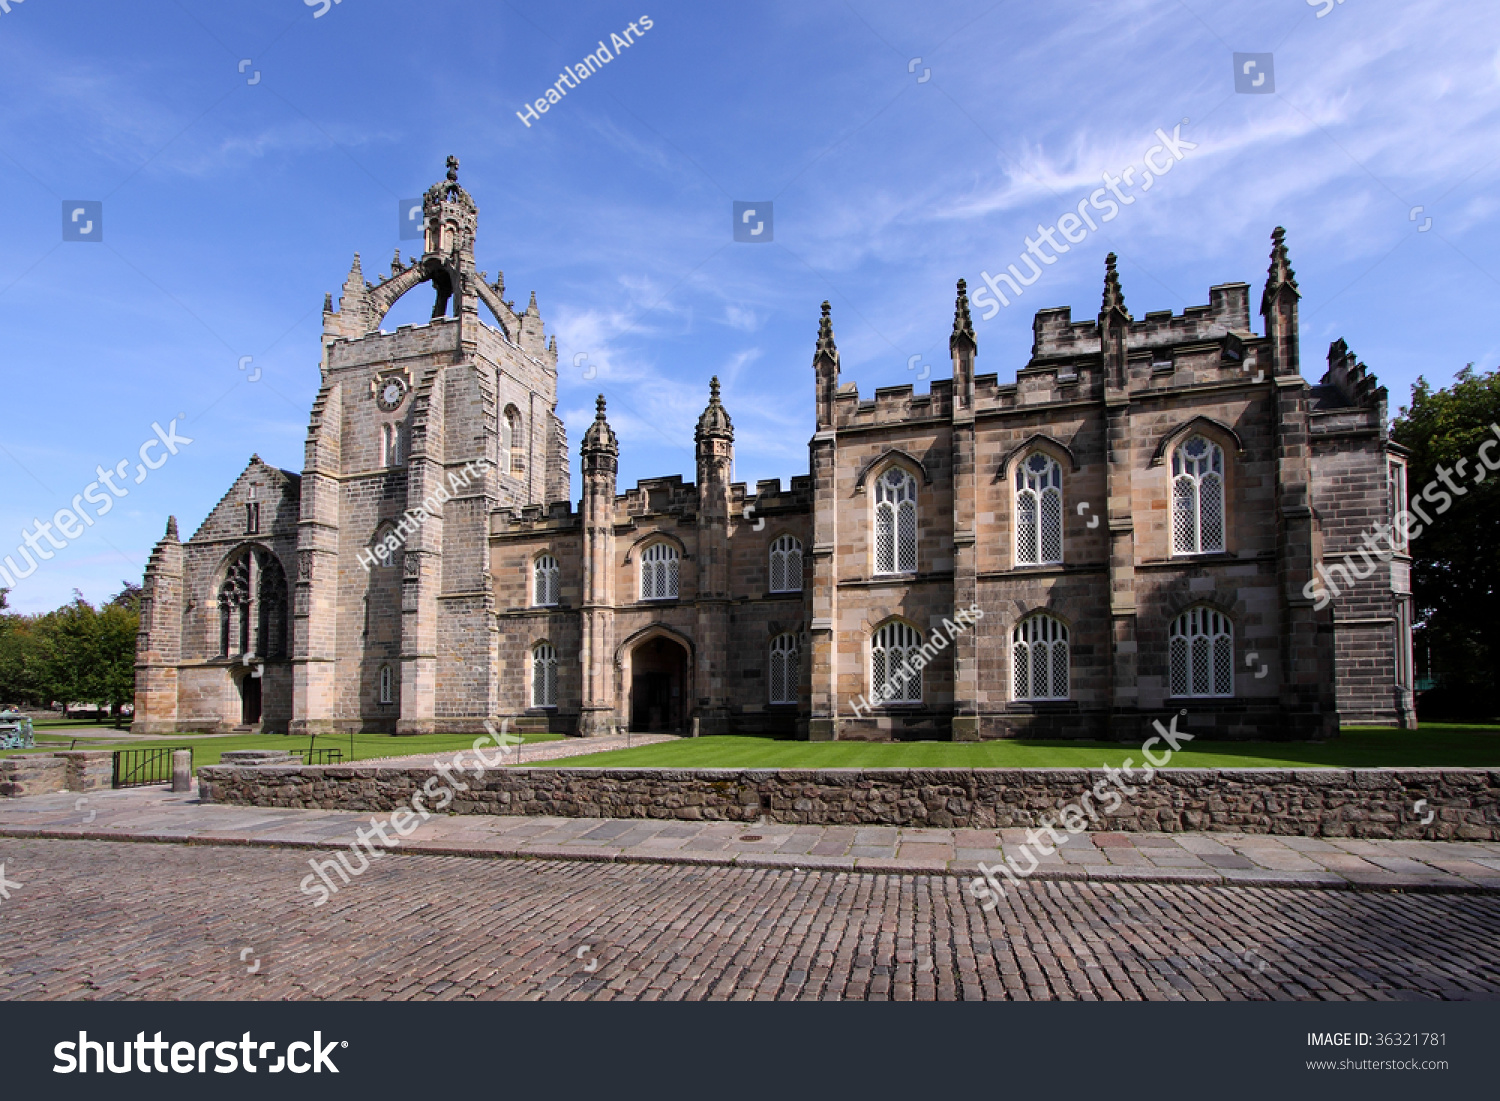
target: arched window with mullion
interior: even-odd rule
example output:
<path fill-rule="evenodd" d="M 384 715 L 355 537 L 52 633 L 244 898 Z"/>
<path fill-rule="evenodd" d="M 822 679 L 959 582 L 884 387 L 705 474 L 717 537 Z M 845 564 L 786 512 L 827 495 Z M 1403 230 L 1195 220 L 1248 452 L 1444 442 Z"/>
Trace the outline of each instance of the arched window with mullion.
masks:
<path fill-rule="evenodd" d="M 1212 608 L 1198 606 L 1186 610 L 1172 622 L 1169 632 L 1169 695 L 1176 697 L 1233 697 L 1234 690 L 1233 626 L 1228 617 Z"/>
<path fill-rule="evenodd" d="M 1013 698 L 1017 700 L 1067 700 L 1070 696 L 1070 653 L 1068 627 L 1052 616 L 1038 612 L 1025 618 L 1014 629 L 1012 639 L 1012 662 Z"/>
<path fill-rule="evenodd" d="M 799 540 L 790 534 L 781 536 L 772 543 L 769 555 L 770 592 L 774 593 L 802 591 L 802 546 Z"/>
<path fill-rule="evenodd" d="M 534 646 L 532 651 L 531 702 L 530 706 L 534 708 L 556 708 L 557 657 L 555 649 L 549 642 L 540 642 Z"/>
<path fill-rule="evenodd" d="M 1062 471 L 1059 462 L 1042 452 L 1034 452 L 1018 464 L 1015 473 L 1016 565 L 1059 564 L 1063 559 L 1063 528 Z"/>
<path fill-rule="evenodd" d="M 920 650 L 923 640 L 915 628 L 901 621 L 892 621 L 880 627 L 873 636 L 871 650 L 871 691 L 886 703 L 920 703 L 923 698 L 923 678 L 921 670 L 912 667 L 911 660 Z"/>
<path fill-rule="evenodd" d="M 679 552 L 673 545 L 663 542 L 657 542 L 648 547 L 641 556 L 640 573 L 640 600 L 657 600 L 676 599 L 679 594 Z"/>
<path fill-rule="evenodd" d="M 1194 436 L 1172 451 L 1173 553 L 1177 555 L 1222 552 L 1225 548 L 1225 462 L 1223 448 L 1202 436 Z"/>
<path fill-rule="evenodd" d="M 557 560 L 549 554 L 542 554 L 535 559 L 533 571 L 533 605 L 538 606 L 553 606 L 559 603 L 559 566 Z"/>
<path fill-rule="evenodd" d="M 915 572 L 917 565 L 917 487 L 915 477 L 903 467 L 891 466 L 877 479 L 875 497 L 875 573 L 880 574 Z"/>
<path fill-rule="evenodd" d="M 773 639 L 770 646 L 769 659 L 769 702 L 773 704 L 785 704 L 796 703 L 799 684 L 799 650 L 797 636 L 792 632 L 786 632 Z"/>

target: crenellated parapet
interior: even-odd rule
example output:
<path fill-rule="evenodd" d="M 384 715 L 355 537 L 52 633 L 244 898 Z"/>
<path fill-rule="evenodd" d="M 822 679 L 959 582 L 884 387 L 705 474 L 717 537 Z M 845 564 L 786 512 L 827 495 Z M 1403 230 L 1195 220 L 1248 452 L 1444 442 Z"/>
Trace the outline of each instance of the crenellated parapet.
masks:
<path fill-rule="evenodd" d="M 834 408 L 834 426 L 840 430 L 900 424 L 916 420 L 931 419 L 946 420 L 951 418 L 953 406 L 953 384 L 951 379 L 934 379 L 927 394 L 916 394 L 911 384 L 878 388 L 872 400 L 861 400 L 856 383 L 846 383 L 839 390 Z"/>
<path fill-rule="evenodd" d="M 699 491 L 696 483 L 683 481 L 679 474 L 665 477 L 642 479 L 615 500 L 616 523 L 625 523 L 650 517 L 669 516 L 687 520 L 695 518 L 699 508 Z"/>

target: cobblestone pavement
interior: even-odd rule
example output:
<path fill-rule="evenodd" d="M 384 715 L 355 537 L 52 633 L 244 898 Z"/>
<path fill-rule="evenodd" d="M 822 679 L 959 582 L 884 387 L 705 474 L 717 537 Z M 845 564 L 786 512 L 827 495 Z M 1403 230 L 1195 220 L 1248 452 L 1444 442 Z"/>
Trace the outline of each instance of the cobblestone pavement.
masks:
<path fill-rule="evenodd" d="M 0 997 L 13 999 L 140 998 L 171 999 L 1086 999 L 1115 1000 L 1495 998 L 1500 990 L 1500 896 L 1051 880 L 1026 884 L 987 915 L 965 897 L 958 877 L 756 868 L 392 855 L 379 859 L 319 909 L 297 887 L 315 853 L 286 849 L 5 838 L 0 844 L 8 897 L 0 901 Z"/>
<path fill-rule="evenodd" d="M 401 847 L 409 852 L 771 867 L 974 876 L 979 862 L 997 863 L 1004 852 L 1029 865 L 1019 851 L 1029 831 L 757 824 L 640 819 L 583 819 L 552 817 L 439 815 L 420 825 Z M 1066 845 L 1044 857 L 1031 878 L 1194 882 L 1261 886 L 1356 887 L 1371 889 L 1500 891 L 1500 843 L 1323 839 L 1245 834 L 1092 832 L 1072 836 Z M 174 795 L 160 787 L 0 799 L 0 835 L 78 838 L 209 841 L 224 844 L 344 846 L 378 814 L 198 804 L 194 794 Z"/>

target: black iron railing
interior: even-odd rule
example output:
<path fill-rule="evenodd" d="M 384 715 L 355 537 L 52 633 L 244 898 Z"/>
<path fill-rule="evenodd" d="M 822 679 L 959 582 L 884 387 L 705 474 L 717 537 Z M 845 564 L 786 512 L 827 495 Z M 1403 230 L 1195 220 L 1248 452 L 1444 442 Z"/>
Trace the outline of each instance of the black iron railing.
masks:
<path fill-rule="evenodd" d="M 329 765 L 342 763 L 344 759 L 341 748 L 331 748 L 322 750 L 311 749 L 301 752 L 304 764 L 311 766 L 316 765 Z"/>
<path fill-rule="evenodd" d="M 113 751 L 112 788 L 121 788 L 168 783 L 172 782 L 172 754 L 179 749 L 185 749 L 192 755 L 192 747 L 172 747 L 164 748 L 126 749 Z"/>

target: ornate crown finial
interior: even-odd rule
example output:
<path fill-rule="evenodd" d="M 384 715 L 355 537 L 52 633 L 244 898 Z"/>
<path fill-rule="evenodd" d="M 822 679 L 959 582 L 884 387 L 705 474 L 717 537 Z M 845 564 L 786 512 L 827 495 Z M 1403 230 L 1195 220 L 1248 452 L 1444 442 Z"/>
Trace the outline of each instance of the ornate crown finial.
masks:
<path fill-rule="evenodd" d="M 450 181 L 456 182 L 460 163 L 458 158 L 453 155 L 449 155 L 446 159 L 446 178 Z"/>
<path fill-rule="evenodd" d="M 606 419 L 606 402 L 603 394 L 598 394 L 596 401 L 596 418 L 585 431 L 582 441 L 582 451 L 586 455 L 601 453 L 618 454 L 618 440 Z"/>
<path fill-rule="evenodd" d="M 733 440 L 733 429 L 732 422 L 720 400 L 720 384 L 717 376 L 712 376 L 710 383 L 710 401 L 699 418 L 694 440 L 700 444 L 709 437 Z"/>

